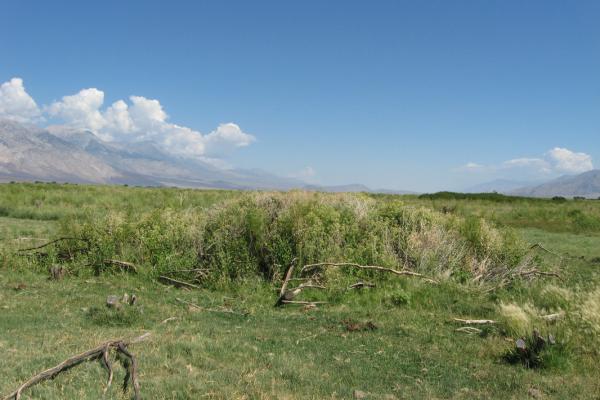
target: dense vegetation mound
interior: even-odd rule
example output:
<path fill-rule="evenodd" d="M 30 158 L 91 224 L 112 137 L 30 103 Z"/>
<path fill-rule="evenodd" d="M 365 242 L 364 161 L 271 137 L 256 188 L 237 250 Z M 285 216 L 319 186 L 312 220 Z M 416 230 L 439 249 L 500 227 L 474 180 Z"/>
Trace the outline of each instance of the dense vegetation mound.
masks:
<path fill-rule="evenodd" d="M 107 259 L 122 259 L 138 265 L 143 272 L 155 276 L 171 270 L 201 269 L 206 282 L 227 281 L 258 277 L 269 280 L 280 277 L 294 258 L 300 265 L 322 262 L 351 262 L 363 265 L 375 265 L 410 270 L 437 277 L 464 280 L 475 278 L 483 280 L 514 269 L 526 260 L 527 248 L 511 230 L 495 228 L 479 218 L 463 218 L 409 205 L 397 200 L 381 202 L 364 195 L 293 192 L 289 193 L 248 193 L 207 209 L 157 210 L 132 218 L 123 213 L 111 212 L 107 216 L 95 217 L 85 224 L 67 223 L 63 228 L 65 235 L 84 239 L 87 244 L 78 256 L 76 243 L 64 242 L 62 253 L 74 254 L 79 263 L 105 268 Z"/>

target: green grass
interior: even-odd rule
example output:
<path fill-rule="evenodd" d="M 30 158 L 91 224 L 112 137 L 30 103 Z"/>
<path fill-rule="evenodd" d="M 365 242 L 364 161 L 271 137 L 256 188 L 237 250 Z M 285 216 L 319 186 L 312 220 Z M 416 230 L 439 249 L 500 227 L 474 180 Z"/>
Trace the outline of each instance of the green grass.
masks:
<path fill-rule="evenodd" d="M 544 268 L 557 268 L 563 279 L 542 278 L 515 282 L 505 288 L 489 292 L 457 279 L 445 279 L 437 286 L 412 278 L 381 279 L 370 277 L 379 287 L 356 292 L 344 289 L 353 276 L 335 275 L 325 293 L 305 293 L 301 296 L 330 302 L 310 311 L 294 306 L 274 308 L 278 278 L 268 279 L 252 274 L 189 292 L 158 284 L 152 274 L 131 274 L 108 271 L 96 277 L 83 259 L 65 263 L 72 273 L 60 282 L 48 281 L 46 267 L 60 261 L 51 247 L 47 261 L 19 256 L 14 251 L 25 246 L 21 237 L 51 238 L 95 221 L 105 221 L 117 212 L 132 230 L 116 237 L 127 238 L 132 231 L 146 239 L 138 241 L 114 240 L 129 243 L 120 255 L 143 254 L 149 248 L 171 256 L 159 260 L 135 259 L 147 269 L 159 262 L 181 263 L 185 255 L 176 251 L 190 238 L 201 243 L 206 238 L 196 224 L 205 225 L 205 212 L 228 199 L 243 197 L 244 193 L 182 190 L 40 184 L 0 185 L 0 204 L 11 215 L 0 218 L 0 354 L 0 394 L 9 393 L 30 376 L 75 354 L 114 338 L 136 336 L 152 330 L 152 338 L 129 348 L 139 359 L 140 381 L 144 399 L 348 399 L 354 390 L 366 391 L 371 399 L 453 399 L 528 398 L 534 388 L 546 398 L 594 399 L 600 390 L 598 334 L 583 317 L 579 307 L 600 284 L 600 238 L 594 230 L 576 233 L 570 228 L 545 230 L 546 222 L 537 218 L 556 208 L 561 216 L 563 206 L 577 208 L 574 201 L 563 203 L 523 200 L 510 205 L 512 213 L 520 206 L 531 217 L 523 227 L 507 218 L 525 243 L 539 243 L 563 257 L 537 251 L 537 263 Z M 529 369 L 503 360 L 512 345 L 509 325 L 501 324 L 474 335 L 457 332 L 451 317 L 503 319 L 498 306 L 513 303 L 540 313 L 563 310 L 567 317 L 555 325 L 533 321 L 538 329 L 555 334 L 561 345 L 547 351 L 543 368 Z M 88 362 L 24 392 L 23 399 L 101 398 L 106 376 L 99 362 Z M 456 212 L 438 219 L 452 224 L 455 217 L 493 216 L 499 226 L 507 212 L 504 203 L 465 199 L 456 202 Z M 136 294 L 139 303 L 117 310 L 107 309 L 104 304 L 108 295 Z M 311 207 L 324 215 L 299 231 L 315 226 L 324 218 L 350 228 L 346 213 Z M 256 241 L 258 236 L 230 236 L 221 232 L 218 240 L 235 239 L 239 245 L 222 248 L 226 254 Z M 106 398 L 131 398 L 119 390 L 124 371 L 118 366 L 116 378 Z M 442 203 L 402 196 L 402 204 L 440 209 Z M 181 236 L 162 228 L 188 221 Z M 265 228 L 251 216 L 252 232 L 284 232 Z M 348 323 L 373 324 L 377 329 L 348 330 Z M 165 218 L 167 209 L 174 213 L 165 225 L 148 224 L 154 218 Z M 583 210 L 595 216 L 600 203 L 584 202 Z M 351 228 L 344 242 L 361 249 L 361 242 L 348 242 L 355 237 Z M 375 197 L 377 204 L 397 201 L 398 197 Z M 202 306 L 201 311 L 178 302 L 178 298 Z M 22 200 L 42 197 L 46 199 L 41 205 Z M 308 246 L 317 236 L 308 236 L 298 243 Z M 255 247 L 247 247 L 243 253 L 256 258 Z M 220 227 L 237 227 L 228 217 Z M 476 240 L 475 227 L 467 224 L 472 240 Z M 173 247 L 154 247 L 168 239 Z M 40 217 L 54 213 L 59 216 L 56 220 Z"/>

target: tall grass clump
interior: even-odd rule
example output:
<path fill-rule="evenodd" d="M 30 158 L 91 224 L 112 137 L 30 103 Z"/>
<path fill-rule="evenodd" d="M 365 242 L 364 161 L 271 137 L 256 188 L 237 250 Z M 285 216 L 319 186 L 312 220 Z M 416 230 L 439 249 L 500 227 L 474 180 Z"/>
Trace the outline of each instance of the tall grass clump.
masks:
<path fill-rule="evenodd" d="M 182 268 L 201 268 L 208 271 L 207 281 L 231 281 L 248 278 L 275 279 L 283 275 L 293 259 L 300 265 L 323 262 L 347 262 L 396 268 L 407 268 L 432 276 L 456 278 L 463 281 L 494 269 L 511 270 L 525 258 L 526 246 L 509 230 L 496 228 L 481 220 L 464 219 L 396 201 L 378 201 L 365 195 L 343 194 L 328 194 L 298 191 L 286 193 L 248 193 L 222 202 L 205 210 L 191 209 L 182 210 L 160 209 L 133 218 L 123 213 L 113 212 L 103 217 L 96 217 L 83 224 L 73 223 L 64 226 L 63 233 L 84 238 L 90 243 L 90 251 L 86 256 L 91 263 L 100 264 L 106 258 L 119 258 L 142 265 L 145 271 L 155 275 L 167 270 Z M 366 276 L 382 275 L 367 271 L 353 273 Z"/>
<path fill-rule="evenodd" d="M 586 294 L 584 298 L 581 303 L 579 313 L 582 321 L 586 327 L 591 329 L 594 336 L 600 335 L 600 288 Z"/>

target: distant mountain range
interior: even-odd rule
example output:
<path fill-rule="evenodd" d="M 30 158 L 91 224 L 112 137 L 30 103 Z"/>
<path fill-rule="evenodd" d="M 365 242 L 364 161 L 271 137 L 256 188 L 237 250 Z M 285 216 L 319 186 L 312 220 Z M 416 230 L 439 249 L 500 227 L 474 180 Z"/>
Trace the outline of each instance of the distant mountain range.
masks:
<path fill-rule="evenodd" d="M 510 194 L 515 195 L 535 197 L 549 197 L 558 196 L 571 197 L 578 196 L 590 198 L 596 198 L 600 197 L 600 170 L 593 170 L 577 175 L 571 175 L 563 176 L 545 183 L 538 185 L 521 188 L 511 191 Z"/>
<path fill-rule="evenodd" d="M 519 181 L 504 179 L 497 179 L 489 182 L 482 183 L 469 187 L 463 191 L 467 193 L 489 193 L 494 192 L 506 194 L 518 189 L 525 187 L 536 185 L 542 182 L 533 182 Z"/>
<path fill-rule="evenodd" d="M 126 144 L 119 144 L 103 141 L 90 131 L 58 126 L 49 127 L 45 129 L 8 120 L 0 120 L 0 182 L 17 181 L 51 181 L 77 183 L 112 184 L 124 184 L 150 186 L 171 186 L 201 188 L 277 190 L 302 189 L 320 191 L 340 192 L 355 191 L 395 193 L 409 193 L 400 191 L 373 190 L 363 185 L 320 186 L 308 184 L 298 179 L 279 176 L 255 169 L 224 169 L 196 159 L 177 157 L 165 152 L 152 142 L 134 142 Z"/>
<path fill-rule="evenodd" d="M 592 170 L 587 172 L 576 175 L 567 175 L 551 180 L 544 182 L 528 182 L 500 179 L 472 186 L 466 189 L 465 192 L 470 193 L 486 193 L 495 192 L 509 195 L 533 197 L 552 197 L 556 196 L 571 197 L 579 196 L 589 198 L 596 198 L 600 197 L 600 170 Z"/>

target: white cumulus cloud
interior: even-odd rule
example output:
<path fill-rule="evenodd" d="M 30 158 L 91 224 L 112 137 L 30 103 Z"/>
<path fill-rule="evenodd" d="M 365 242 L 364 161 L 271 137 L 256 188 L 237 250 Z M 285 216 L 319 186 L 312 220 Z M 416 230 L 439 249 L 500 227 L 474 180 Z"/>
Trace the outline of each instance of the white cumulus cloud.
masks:
<path fill-rule="evenodd" d="M 593 169 L 592 157 L 586 153 L 578 152 L 574 152 L 565 148 L 555 147 L 547 153 L 547 157 L 555 170 L 559 172 L 570 173 L 582 173 Z"/>
<path fill-rule="evenodd" d="M 580 152 L 575 152 L 565 148 L 555 147 L 540 157 L 525 157 L 512 159 L 505 161 L 499 165 L 482 165 L 471 162 L 459 168 L 458 170 L 471 172 L 484 171 L 496 174 L 524 174 L 530 176 L 546 177 L 554 175 L 567 174 L 575 174 L 585 172 L 593 169 L 592 157 L 588 154 Z"/>
<path fill-rule="evenodd" d="M 103 140 L 125 143 L 146 140 L 156 143 L 169 153 L 187 157 L 197 157 L 218 163 L 214 157 L 225 155 L 237 148 L 248 146 L 255 140 L 254 136 L 246 133 L 235 123 L 225 123 L 220 125 L 213 131 L 205 135 L 191 128 L 171 123 L 167 114 L 158 100 L 139 96 L 130 96 L 127 103 L 124 99 L 116 101 L 108 107 L 104 107 L 105 92 L 96 88 L 86 88 L 75 94 L 66 96 L 42 108 L 43 112 L 54 119 L 74 128 L 90 130 Z M 33 121 L 42 114 L 34 100 L 26 92 L 21 79 L 15 78 L 0 86 L 0 116 L 21 121 Z"/>
<path fill-rule="evenodd" d="M 22 122 L 32 122 L 40 118 L 41 114 L 40 110 L 34 100 L 26 91 L 23 84 L 23 80 L 16 77 L 0 85 L 0 118 L 4 118 Z"/>

